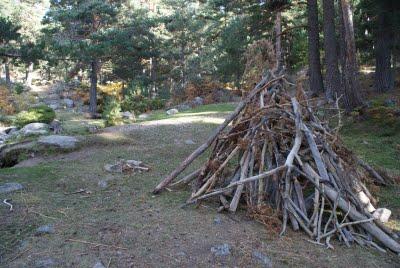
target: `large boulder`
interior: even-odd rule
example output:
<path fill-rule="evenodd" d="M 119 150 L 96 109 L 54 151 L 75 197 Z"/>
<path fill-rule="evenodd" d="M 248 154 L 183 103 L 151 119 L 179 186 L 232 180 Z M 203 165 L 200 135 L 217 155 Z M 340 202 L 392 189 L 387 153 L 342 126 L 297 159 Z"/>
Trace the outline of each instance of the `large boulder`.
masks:
<path fill-rule="evenodd" d="M 50 135 L 48 136 L 44 136 L 40 138 L 39 137 L 38 143 L 41 145 L 52 146 L 63 149 L 72 149 L 76 148 L 78 143 L 78 139 L 74 137 L 70 136 L 56 135 Z"/>
<path fill-rule="evenodd" d="M 20 132 L 21 134 L 26 136 L 29 135 L 44 135 L 48 133 L 49 131 L 49 125 L 45 123 L 31 123 L 26 125 L 20 130 Z"/>

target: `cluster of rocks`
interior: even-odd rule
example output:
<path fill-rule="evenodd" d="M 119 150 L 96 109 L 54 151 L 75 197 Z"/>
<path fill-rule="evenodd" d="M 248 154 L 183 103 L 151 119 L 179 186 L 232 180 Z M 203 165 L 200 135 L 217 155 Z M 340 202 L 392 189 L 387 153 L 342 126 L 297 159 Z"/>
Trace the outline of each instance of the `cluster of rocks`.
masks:
<path fill-rule="evenodd" d="M 50 134 L 51 131 L 57 132 L 57 131 L 60 127 L 61 126 L 57 126 L 57 122 L 49 124 L 36 122 L 37 123 L 31 123 L 26 125 L 20 129 L 14 126 L 0 128 L 0 145 L 4 143 L 9 140 L 24 137 L 38 135 L 45 135 Z"/>
<path fill-rule="evenodd" d="M 82 101 L 75 97 L 76 93 L 73 89 L 80 85 L 78 82 L 72 82 L 67 84 L 63 82 L 59 81 L 53 84 L 49 87 L 48 91 L 42 92 L 38 92 L 38 97 L 40 104 L 46 104 L 54 110 L 63 110 L 61 109 L 75 110 L 80 112 L 84 112 L 88 110 L 87 106 L 83 104 Z"/>
<path fill-rule="evenodd" d="M 201 97 L 197 97 L 192 100 L 188 101 L 187 101 L 176 106 L 172 108 L 167 110 L 166 113 L 168 115 L 173 115 L 178 113 L 181 112 L 189 110 L 198 106 L 200 106 L 204 104 L 204 99 Z"/>

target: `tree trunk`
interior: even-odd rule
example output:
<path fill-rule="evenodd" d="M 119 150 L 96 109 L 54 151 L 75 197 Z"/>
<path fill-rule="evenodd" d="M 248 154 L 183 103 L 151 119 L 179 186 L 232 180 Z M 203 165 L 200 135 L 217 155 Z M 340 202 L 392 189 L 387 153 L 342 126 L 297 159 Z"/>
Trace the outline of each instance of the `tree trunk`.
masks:
<path fill-rule="evenodd" d="M 25 81 L 25 85 L 29 87 L 32 85 L 32 75 L 34 64 L 31 62 L 30 62 L 26 70 Z"/>
<path fill-rule="evenodd" d="M 375 58 L 376 62 L 375 81 L 375 87 L 377 91 L 382 93 L 394 89 L 394 79 L 393 72 L 391 64 L 392 46 L 394 37 L 392 33 L 391 26 L 389 22 L 389 19 L 384 11 L 381 11 L 378 16 L 376 37 L 375 44 Z"/>
<path fill-rule="evenodd" d="M 332 100 L 336 93 L 340 92 L 340 75 L 338 65 L 338 61 L 337 42 L 335 28 L 335 17 L 334 0 L 323 0 L 323 22 L 324 42 L 325 62 L 326 76 L 325 81 L 326 91 L 325 93 L 328 100 Z"/>
<path fill-rule="evenodd" d="M 10 69 L 9 64 L 9 59 L 6 59 L 4 64 L 5 72 L 5 78 L 7 87 L 9 87 L 10 89 L 11 85 Z"/>
<path fill-rule="evenodd" d="M 282 19 L 281 12 L 279 11 L 276 12 L 275 27 L 275 32 L 276 38 L 275 42 L 276 62 L 276 66 L 278 71 L 280 71 L 283 66 L 283 58 L 281 41 L 282 31 Z"/>
<path fill-rule="evenodd" d="M 89 109 L 90 113 L 94 116 L 96 114 L 97 110 L 97 83 L 98 77 L 97 79 L 98 73 L 98 64 L 97 60 L 93 60 L 91 63 L 91 68 L 90 83 L 91 83 L 90 87 L 89 100 Z"/>
<path fill-rule="evenodd" d="M 358 66 L 356 58 L 356 51 L 354 34 L 353 21 L 353 17 L 351 8 L 348 0 L 341 0 L 340 3 L 343 27 L 344 33 L 343 33 L 345 49 L 344 50 L 344 62 L 342 78 L 343 80 L 343 85 L 342 90 L 343 100 L 346 110 L 350 111 L 357 107 L 362 105 L 363 103 L 362 99 L 360 95 L 360 87 L 358 72 Z"/>
<path fill-rule="evenodd" d="M 309 67 L 309 72 L 310 88 L 313 94 L 317 94 L 319 92 L 323 91 L 323 82 L 321 70 L 320 56 L 319 45 L 319 38 L 318 15 L 318 9 L 317 0 L 307 0 L 308 24 L 308 45 Z"/>

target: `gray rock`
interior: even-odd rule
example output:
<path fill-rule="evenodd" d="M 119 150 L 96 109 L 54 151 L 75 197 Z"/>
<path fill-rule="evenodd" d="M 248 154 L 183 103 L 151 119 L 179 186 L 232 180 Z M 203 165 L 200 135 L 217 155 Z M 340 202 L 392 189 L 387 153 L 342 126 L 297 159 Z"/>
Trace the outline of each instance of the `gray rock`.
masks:
<path fill-rule="evenodd" d="M 173 115 L 179 113 L 178 109 L 174 108 L 172 109 L 170 109 L 166 111 L 166 114 L 169 115 Z"/>
<path fill-rule="evenodd" d="M 375 220 L 376 219 L 382 222 L 383 223 L 387 223 L 390 217 L 392 212 L 389 209 L 385 208 L 378 208 L 373 212 L 373 216 Z"/>
<path fill-rule="evenodd" d="M 227 244 L 225 243 L 220 245 L 216 245 L 212 247 L 211 246 L 211 251 L 214 255 L 219 257 L 220 256 L 226 256 L 231 254 L 230 250 L 230 246 Z"/>
<path fill-rule="evenodd" d="M 186 141 L 185 139 L 185 144 L 188 145 L 193 145 L 196 143 L 191 139 L 187 139 Z"/>
<path fill-rule="evenodd" d="M 254 250 L 252 253 L 253 258 L 254 258 L 264 266 L 262 267 L 273 267 L 272 262 L 270 258 L 264 254 L 258 251 Z"/>
<path fill-rule="evenodd" d="M 35 234 L 38 235 L 51 234 L 55 233 L 55 229 L 54 229 L 53 225 L 49 224 L 50 225 L 44 225 L 37 228 Z"/>
<path fill-rule="evenodd" d="M 0 127 L 0 135 L 3 134 L 5 134 L 10 135 L 16 131 L 18 131 L 18 128 L 14 126 L 9 126 L 11 127 Z"/>
<path fill-rule="evenodd" d="M 50 103 L 52 104 L 47 105 L 54 110 L 58 110 L 60 106 L 58 103 Z"/>
<path fill-rule="evenodd" d="M 24 188 L 21 184 L 13 182 L 9 183 L 6 183 L 2 185 L 0 185 L 0 193 L 8 193 L 16 191 L 21 190 Z"/>
<path fill-rule="evenodd" d="M 100 260 L 99 262 L 98 260 L 98 263 L 97 261 L 93 267 L 94 268 L 105 268 L 105 267 Z"/>
<path fill-rule="evenodd" d="M 176 109 L 179 111 L 186 111 L 191 109 L 191 106 L 189 104 L 185 103 L 181 104 L 180 104 L 176 106 Z"/>
<path fill-rule="evenodd" d="M 25 125 L 20 131 L 20 133 L 23 135 L 44 135 L 48 133 L 49 131 L 49 125 L 44 123 L 32 123 Z"/>
<path fill-rule="evenodd" d="M 218 225 L 222 224 L 222 221 L 220 217 L 216 217 L 215 219 L 214 217 L 214 224 Z"/>
<path fill-rule="evenodd" d="M 49 135 L 51 136 L 46 136 L 39 138 L 38 142 L 42 145 L 53 146 L 63 149 L 72 149 L 76 148 L 78 141 L 78 139 L 74 137 L 70 136 L 54 135 Z"/>
<path fill-rule="evenodd" d="M 396 105 L 396 101 L 392 99 L 386 99 L 384 102 L 384 106 L 389 107 L 395 107 Z"/>
<path fill-rule="evenodd" d="M 63 100 L 63 101 L 66 107 L 69 108 L 73 108 L 74 106 L 74 101 L 72 99 L 66 98 L 64 99 Z"/>
<path fill-rule="evenodd" d="M 137 117 L 142 120 L 149 118 L 150 115 L 145 113 L 143 114 L 141 114 Z"/>
<path fill-rule="evenodd" d="M 107 181 L 103 180 L 101 180 L 98 182 L 98 186 L 103 189 L 107 188 L 108 186 L 108 185 Z"/>
<path fill-rule="evenodd" d="M 40 268 L 44 268 L 55 267 L 57 266 L 57 262 L 54 259 L 50 258 L 45 258 L 47 259 L 43 259 L 36 261 L 35 266 L 35 267 Z"/>
<path fill-rule="evenodd" d="M 121 115 L 123 119 L 134 120 L 135 120 L 135 118 L 134 114 L 130 113 L 132 112 L 126 111 L 125 112 L 121 112 Z"/>
<path fill-rule="evenodd" d="M 204 101 L 204 99 L 200 97 L 196 97 L 193 101 L 193 104 L 197 106 L 203 105 Z"/>

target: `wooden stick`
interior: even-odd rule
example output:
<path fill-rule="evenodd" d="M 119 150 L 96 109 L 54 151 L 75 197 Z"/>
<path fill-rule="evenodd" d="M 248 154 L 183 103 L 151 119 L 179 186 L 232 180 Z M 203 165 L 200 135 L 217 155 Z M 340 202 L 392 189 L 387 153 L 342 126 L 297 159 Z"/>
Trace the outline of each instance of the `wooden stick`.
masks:
<path fill-rule="evenodd" d="M 110 245 L 98 243 L 91 242 L 82 240 L 72 239 L 67 239 L 64 241 L 68 242 L 68 241 L 81 243 L 86 244 L 97 246 L 101 246 L 115 248 L 117 249 L 128 250 L 128 248 L 112 245 Z"/>
<path fill-rule="evenodd" d="M 270 78 L 267 76 L 259 82 L 256 86 L 249 94 L 246 98 L 239 103 L 233 113 L 227 118 L 225 120 L 204 143 L 193 152 L 170 174 L 165 178 L 157 185 L 153 191 L 153 195 L 159 193 L 167 186 L 190 164 L 210 146 L 215 140 L 222 131 L 228 126 L 230 122 L 236 118 L 239 114 L 253 98 L 257 93 L 266 88 L 267 88 L 274 83 L 282 79 L 284 77 L 283 75 L 276 78 L 269 80 Z"/>

